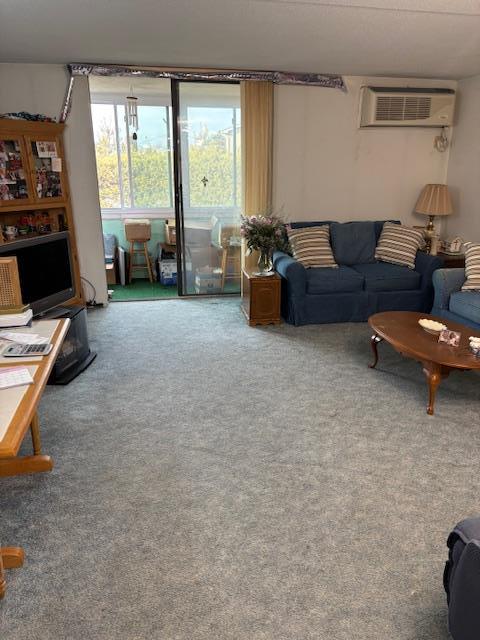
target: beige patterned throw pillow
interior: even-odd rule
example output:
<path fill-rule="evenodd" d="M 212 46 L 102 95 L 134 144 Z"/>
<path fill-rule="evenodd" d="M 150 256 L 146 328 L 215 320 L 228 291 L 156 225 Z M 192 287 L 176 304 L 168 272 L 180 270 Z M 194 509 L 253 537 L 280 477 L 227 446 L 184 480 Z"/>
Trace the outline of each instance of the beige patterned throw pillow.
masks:
<path fill-rule="evenodd" d="M 415 229 L 405 226 L 388 222 L 385 222 L 375 252 L 375 258 L 380 261 L 407 266 L 413 270 L 415 266 L 416 253 L 424 245 L 423 233 Z"/>
<path fill-rule="evenodd" d="M 473 290 L 480 290 L 480 244 L 476 243 L 466 243 L 465 248 L 465 268 L 466 280 L 462 287 L 462 291 Z"/>
<path fill-rule="evenodd" d="M 287 228 L 288 239 L 292 250 L 293 257 L 306 267 L 337 267 L 330 244 L 330 232 L 328 224 L 320 226 L 316 226 L 291 229 Z"/>

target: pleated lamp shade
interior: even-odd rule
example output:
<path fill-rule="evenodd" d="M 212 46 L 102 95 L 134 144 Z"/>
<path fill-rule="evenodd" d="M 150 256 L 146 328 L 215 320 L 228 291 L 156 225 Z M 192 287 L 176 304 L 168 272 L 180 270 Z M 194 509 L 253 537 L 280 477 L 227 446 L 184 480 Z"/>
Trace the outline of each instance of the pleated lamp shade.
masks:
<path fill-rule="evenodd" d="M 432 216 L 443 216 L 452 214 L 453 209 L 451 200 L 447 185 L 443 184 L 427 184 L 423 189 L 417 201 L 414 211 L 421 214 Z"/>

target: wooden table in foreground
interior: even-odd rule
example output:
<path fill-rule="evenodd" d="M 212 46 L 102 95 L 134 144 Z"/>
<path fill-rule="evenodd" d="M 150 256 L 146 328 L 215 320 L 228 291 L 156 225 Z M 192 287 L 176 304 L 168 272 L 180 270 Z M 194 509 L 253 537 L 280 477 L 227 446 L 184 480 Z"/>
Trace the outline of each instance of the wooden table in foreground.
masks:
<path fill-rule="evenodd" d="M 370 367 L 374 368 L 378 361 L 377 344 L 383 340 L 392 345 L 395 350 L 405 357 L 411 358 L 421 363 L 426 377 L 429 389 L 429 397 L 427 411 L 428 415 L 433 415 L 436 390 L 442 379 L 447 377 L 454 370 L 480 370 L 480 359 L 470 352 L 468 336 L 480 336 L 474 329 L 424 313 L 414 312 L 393 311 L 380 313 L 371 316 L 368 321 L 374 333 L 371 339 L 371 344 L 374 355 L 374 360 Z M 422 329 L 418 322 L 422 317 L 442 322 L 451 330 L 461 333 L 460 345 L 455 347 L 442 343 L 438 343 L 438 336 L 430 334 Z"/>
<path fill-rule="evenodd" d="M 41 454 L 40 431 L 37 409 L 50 374 L 68 329 L 71 320 L 64 319 L 52 321 L 35 321 L 30 329 L 18 328 L 20 332 L 29 331 L 42 334 L 42 328 L 47 327 L 54 332 L 50 340 L 54 347 L 48 356 L 28 358 L 8 358 L 0 357 L 0 368 L 21 365 L 27 366 L 34 380 L 33 384 L 8 389 L 0 390 L 0 477 L 29 473 L 49 471 L 53 468 L 53 462 L 50 456 Z M 6 588 L 4 569 L 20 567 L 23 563 L 24 553 L 20 547 L 0 547 L 0 598 L 4 596 Z M 33 447 L 33 456 L 17 456 L 18 451 L 28 429 L 30 429 Z"/>

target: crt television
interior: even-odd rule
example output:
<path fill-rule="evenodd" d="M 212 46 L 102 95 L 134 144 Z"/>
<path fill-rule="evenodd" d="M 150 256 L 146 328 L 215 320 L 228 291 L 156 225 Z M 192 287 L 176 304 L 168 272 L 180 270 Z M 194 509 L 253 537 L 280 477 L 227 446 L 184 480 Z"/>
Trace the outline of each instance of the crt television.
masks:
<path fill-rule="evenodd" d="M 0 256 L 16 256 L 18 265 L 23 304 L 30 304 L 34 315 L 39 315 L 73 297 L 75 293 L 74 287 L 72 261 L 69 235 L 68 230 L 43 236 L 15 241 L 0 245 Z"/>

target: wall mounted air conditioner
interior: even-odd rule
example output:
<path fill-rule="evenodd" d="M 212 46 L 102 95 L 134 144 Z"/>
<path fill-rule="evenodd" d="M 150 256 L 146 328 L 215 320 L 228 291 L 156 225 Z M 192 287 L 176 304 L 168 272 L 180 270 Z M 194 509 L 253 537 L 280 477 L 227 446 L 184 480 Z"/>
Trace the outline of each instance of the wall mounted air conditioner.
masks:
<path fill-rule="evenodd" d="M 418 88 L 384 87 L 362 87 L 361 96 L 360 127 L 405 126 L 428 127 L 443 127 L 452 125 L 455 101 L 455 91 L 451 89 L 436 88 L 432 89 Z"/>

